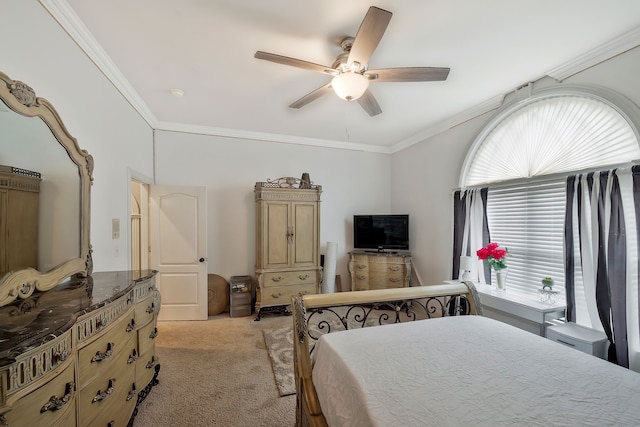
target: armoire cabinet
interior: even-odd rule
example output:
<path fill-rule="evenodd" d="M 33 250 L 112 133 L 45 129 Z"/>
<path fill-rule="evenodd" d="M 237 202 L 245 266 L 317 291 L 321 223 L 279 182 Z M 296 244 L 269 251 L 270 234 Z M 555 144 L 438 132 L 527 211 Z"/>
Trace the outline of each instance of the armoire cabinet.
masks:
<path fill-rule="evenodd" d="M 7 272 L 27 268 L 38 269 L 38 241 L 39 195 L 41 178 L 40 173 L 25 170 L 9 166 L 0 165 L 0 278 Z"/>
<path fill-rule="evenodd" d="M 265 311 L 286 310 L 290 303 L 292 295 L 300 293 L 305 294 L 318 293 L 321 280 L 320 251 L 319 245 L 320 227 L 320 204 L 321 186 L 312 185 L 308 188 L 283 187 L 277 182 L 257 182 L 254 189 L 256 208 L 256 279 L 259 287 L 256 300 L 257 321 Z"/>

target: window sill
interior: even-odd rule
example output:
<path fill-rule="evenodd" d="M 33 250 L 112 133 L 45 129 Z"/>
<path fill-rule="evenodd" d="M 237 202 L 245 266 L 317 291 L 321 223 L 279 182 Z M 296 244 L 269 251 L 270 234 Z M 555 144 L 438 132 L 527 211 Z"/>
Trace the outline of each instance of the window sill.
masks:
<path fill-rule="evenodd" d="M 545 336 L 545 330 L 547 323 L 555 319 L 564 318 L 566 306 L 564 302 L 550 303 L 545 303 L 541 302 L 534 296 L 508 289 L 500 291 L 490 285 L 482 283 L 474 283 L 480 299 L 485 316 L 497 319 L 542 336 Z"/>

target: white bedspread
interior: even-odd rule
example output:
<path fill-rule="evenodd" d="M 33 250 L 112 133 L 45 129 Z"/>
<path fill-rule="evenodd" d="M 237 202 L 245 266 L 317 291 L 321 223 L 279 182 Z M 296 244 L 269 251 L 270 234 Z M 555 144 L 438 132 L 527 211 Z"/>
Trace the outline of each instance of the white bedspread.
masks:
<path fill-rule="evenodd" d="M 640 426 L 640 374 L 497 321 L 479 316 L 459 316 L 352 330 L 324 335 L 316 345 L 313 378 L 323 412 L 330 426 L 558 426 Z"/>

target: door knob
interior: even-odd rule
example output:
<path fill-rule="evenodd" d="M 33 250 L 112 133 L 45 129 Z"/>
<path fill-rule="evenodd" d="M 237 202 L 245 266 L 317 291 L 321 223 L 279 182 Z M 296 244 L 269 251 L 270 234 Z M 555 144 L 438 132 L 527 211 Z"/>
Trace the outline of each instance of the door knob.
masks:
<path fill-rule="evenodd" d="M 202 256 L 199 260 L 199 262 L 205 262 L 205 258 L 202 258 Z"/>

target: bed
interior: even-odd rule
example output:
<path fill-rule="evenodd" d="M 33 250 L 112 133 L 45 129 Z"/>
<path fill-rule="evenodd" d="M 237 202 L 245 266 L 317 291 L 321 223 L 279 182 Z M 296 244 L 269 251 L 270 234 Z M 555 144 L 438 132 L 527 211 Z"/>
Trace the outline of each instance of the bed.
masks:
<path fill-rule="evenodd" d="M 640 425 L 640 374 L 636 373 L 522 330 L 482 316 L 482 309 L 473 284 L 469 282 L 407 288 L 296 296 L 292 299 L 294 332 L 294 363 L 297 397 L 296 425 L 301 426 L 495 426 L 520 425 L 607 426 Z"/>

